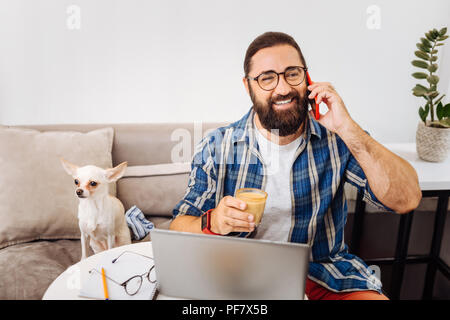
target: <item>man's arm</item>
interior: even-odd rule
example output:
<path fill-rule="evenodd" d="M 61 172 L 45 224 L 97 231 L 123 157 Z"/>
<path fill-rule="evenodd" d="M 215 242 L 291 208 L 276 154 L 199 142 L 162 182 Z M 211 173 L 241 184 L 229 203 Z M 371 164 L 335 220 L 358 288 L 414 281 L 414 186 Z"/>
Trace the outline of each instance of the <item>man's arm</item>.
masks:
<path fill-rule="evenodd" d="M 215 207 L 215 197 L 217 178 L 215 164 L 210 146 L 211 140 L 215 137 L 207 136 L 202 139 L 196 147 L 194 153 L 191 166 L 191 171 L 186 192 L 183 198 L 178 203 L 173 210 L 173 219 L 170 225 L 170 229 L 183 232 L 202 233 L 201 226 L 201 215 L 205 212 Z"/>
<path fill-rule="evenodd" d="M 418 205 L 422 196 L 416 171 L 407 161 L 393 153 L 379 143 L 362 130 L 356 122 L 351 121 L 337 133 L 344 142 L 361 167 L 368 180 L 371 190 L 380 202 L 398 213 L 406 213 L 415 209 Z"/>
<path fill-rule="evenodd" d="M 253 215 L 247 213 L 243 211 L 247 207 L 246 203 L 239 199 L 229 196 L 225 196 L 219 203 L 217 207 L 211 212 L 211 231 L 215 233 L 224 235 L 233 232 L 253 232 L 255 225 L 253 221 Z M 173 230 L 196 233 L 202 233 L 201 226 L 201 217 L 185 215 L 183 216 L 179 216 L 172 221 L 169 229 Z"/>
<path fill-rule="evenodd" d="M 255 225 L 252 215 L 243 211 L 246 209 L 246 203 L 238 199 L 231 196 L 222 197 L 215 208 L 215 202 L 217 179 L 215 164 L 213 154 L 213 148 L 207 136 L 198 145 L 194 156 L 187 190 L 184 197 L 175 207 L 173 211 L 174 218 L 170 225 L 170 229 L 183 232 L 202 233 L 201 224 L 201 215 L 210 209 L 214 209 L 211 213 L 211 231 L 215 233 L 224 235 L 233 232 L 253 232 Z"/>
<path fill-rule="evenodd" d="M 325 102 L 330 110 L 317 121 L 331 131 L 339 135 L 361 167 L 369 182 L 370 188 L 379 201 L 388 207 L 399 213 L 406 213 L 415 209 L 418 205 L 422 197 L 417 175 L 416 171 L 407 161 L 396 155 L 384 147 L 364 132 L 350 116 L 342 100 L 330 83 L 324 82 L 317 82 L 307 87 L 311 91 L 309 98 L 317 98 L 317 103 Z"/>
<path fill-rule="evenodd" d="M 185 232 L 198 233 L 202 233 L 201 226 L 201 217 L 194 216 L 190 215 L 181 215 L 183 216 L 178 216 L 172 221 L 170 225 L 170 229 L 173 230 Z"/>

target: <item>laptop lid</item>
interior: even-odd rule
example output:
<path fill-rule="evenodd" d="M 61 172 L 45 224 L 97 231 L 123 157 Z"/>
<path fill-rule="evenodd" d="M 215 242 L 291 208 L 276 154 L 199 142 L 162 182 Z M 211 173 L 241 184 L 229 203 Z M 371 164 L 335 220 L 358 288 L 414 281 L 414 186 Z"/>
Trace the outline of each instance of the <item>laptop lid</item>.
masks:
<path fill-rule="evenodd" d="M 151 236 L 156 276 L 160 293 L 167 296 L 196 299 L 303 299 L 309 262 L 310 246 L 303 244 L 291 243 L 230 237 L 226 237 L 197 234 L 158 229 L 151 229 Z"/>

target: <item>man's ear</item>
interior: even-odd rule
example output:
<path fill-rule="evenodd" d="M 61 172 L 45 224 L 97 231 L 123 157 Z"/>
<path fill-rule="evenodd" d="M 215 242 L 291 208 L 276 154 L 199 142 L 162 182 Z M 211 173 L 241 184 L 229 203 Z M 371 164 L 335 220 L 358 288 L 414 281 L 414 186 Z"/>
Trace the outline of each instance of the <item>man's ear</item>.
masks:
<path fill-rule="evenodd" d="M 75 165 L 66 160 L 61 157 L 60 156 L 60 160 L 62 165 L 65 170 L 69 175 L 74 176 L 76 175 L 76 172 L 78 168 L 79 167 Z"/>
<path fill-rule="evenodd" d="M 110 169 L 106 169 L 106 178 L 109 183 L 117 181 L 118 179 L 122 177 L 125 172 L 125 170 L 127 166 L 127 162 L 123 162 L 121 163 L 115 167 Z"/>
<path fill-rule="evenodd" d="M 249 96 L 250 96 L 249 87 L 249 83 L 248 79 L 244 76 L 243 78 L 243 82 L 246 90 Z"/>

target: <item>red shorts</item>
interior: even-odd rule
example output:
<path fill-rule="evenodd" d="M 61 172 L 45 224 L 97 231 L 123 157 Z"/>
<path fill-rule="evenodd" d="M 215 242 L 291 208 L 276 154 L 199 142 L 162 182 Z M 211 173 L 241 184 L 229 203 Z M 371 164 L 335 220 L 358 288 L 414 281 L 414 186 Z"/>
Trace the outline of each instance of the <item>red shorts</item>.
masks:
<path fill-rule="evenodd" d="M 361 291 L 345 292 L 339 293 L 333 292 L 325 288 L 313 281 L 308 278 L 306 284 L 305 292 L 309 300 L 389 300 L 386 296 L 375 291 L 370 290 L 366 291 Z"/>

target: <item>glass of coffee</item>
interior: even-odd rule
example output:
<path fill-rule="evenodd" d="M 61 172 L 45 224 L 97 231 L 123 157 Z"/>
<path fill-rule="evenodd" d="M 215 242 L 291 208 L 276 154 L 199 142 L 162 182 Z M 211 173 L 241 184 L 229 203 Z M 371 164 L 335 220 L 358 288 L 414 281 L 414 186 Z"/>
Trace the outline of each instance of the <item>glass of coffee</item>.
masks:
<path fill-rule="evenodd" d="M 247 203 L 247 207 L 245 212 L 252 214 L 254 216 L 254 220 L 256 227 L 260 224 L 264 210 L 266 201 L 268 194 L 264 191 L 259 189 L 253 188 L 241 188 L 236 191 L 235 197 Z"/>

